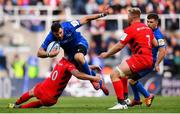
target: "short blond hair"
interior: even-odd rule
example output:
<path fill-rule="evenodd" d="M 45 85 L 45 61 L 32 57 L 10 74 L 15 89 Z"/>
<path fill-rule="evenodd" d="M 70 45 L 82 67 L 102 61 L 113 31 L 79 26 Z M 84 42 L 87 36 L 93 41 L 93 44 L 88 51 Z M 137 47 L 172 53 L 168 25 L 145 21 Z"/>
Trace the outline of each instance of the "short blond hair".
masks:
<path fill-rule="evenodd" d="M 128 11 L 128 13 L 133 14 L 131 15 L 136 15 L 140 17 L 141 13 L 141 10 L 137 7 L 132 7 L 134 8 L 130 8 Z"/>

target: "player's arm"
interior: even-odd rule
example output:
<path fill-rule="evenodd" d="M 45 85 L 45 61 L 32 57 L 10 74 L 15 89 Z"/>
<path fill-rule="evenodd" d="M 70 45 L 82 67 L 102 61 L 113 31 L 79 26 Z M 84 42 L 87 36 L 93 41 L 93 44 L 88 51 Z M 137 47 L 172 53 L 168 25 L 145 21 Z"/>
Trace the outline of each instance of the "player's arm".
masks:
<path fill-rule="evenodd" d="M 102 70 L 100 66 L 98 65 L 89 65 L 89 67 L 91 70 L 95 70 L 100 71 Z"/>
<path fill-rule="evenodd" d="M 113 55 L 119 51 L 123 48 L 124 48 L 125 45 L 129 42 L 132 37 L 131 38 L 132 31 L 130 34 L 131 29 L 127 28 L 124 33 L 122 33 L 120 37 L 120 41 L 118 42 L 111 48 L 106 52 L 101 53 L 99 57 L 102 58 L 107 58 Z"/>
<path fill-rule="evenodd" d="M 158 54 L 157 58 L 156 65 L 159 65 L 161 61 L 162 61 L 166 54 L 166 48 L 164 47 L 160 47 L 158 50 Z"/>
<path fill-rule="evenodd" d="M 53 37 L 52 33 L 50 32 L 47 36 L 39 49 L 37 53 L 37 56 L 41 58 L 54 57 L 58 55 L 59 51 L 60 50 L 56 50 L 54 48 L 51 52 L 47 53 L 46 50 L 49 44 L 54 40 Z"/>
<path fill-rule="evenodd" d="M 47 52 L 41 47 L 40 47 L 38 51 L 37 56 L 41 58 L 47 58 L 48 56 Z"/>
<path fill-rule="evenodd" d="M 155 37 L 154 37 L 152 41 L 152 47 L 157 47 L 158 45 L 158 43 Z"/>
<path fill-rule="evenodd" d="M 102 13 L 98 14 L 90 15 L 86 16 L 79 20 L 81 25 L 85 24 L 93 20 L 95 20 L 99 18 L 103 17 L 109 14 L 109 6 L 105 6 L 107 7 L 104 7 L 104 9 Z"/>
<path fill-rule="evenodd" d="M 159 46 L 157 58 L 155 65 L 156 72 L 157 71 L 161 70 L 159 69 L 159 65 L 164 58 L 166 54 L 166 50 L 165 43 L 164 39 L 159 39 L 158 42 L 158 46 Z"/>
<path fill-rule="evenodd" d="M 37 54 L 38 57 L 43 58 L 52 57 L 50 58 L 57 56 L 59 52 L 59 50 L 54 49 L 50 52 L 48 53 L 44 50 L 46 49 L 44 49 L 41 47 L 40 47 Z"/>
<path fill-rule="evenodd" d="M 73 75 L 79 79 L 84 80 L 88 80 L 98 82 L 101 80 L 100 76 L 96 75 L 97 76 L 93 76 L 80 72 L 76 69 L 75 69 L 71 71 L 72 76 Z"/>
<path fill-rule="evenodd" d="M 99 57 L 102 58 L 107 58 L 115 54 L 121 50 L 125 45 L 120 42 L 117 43 L 111 48 L 106 52 L 101 53 Z"/>

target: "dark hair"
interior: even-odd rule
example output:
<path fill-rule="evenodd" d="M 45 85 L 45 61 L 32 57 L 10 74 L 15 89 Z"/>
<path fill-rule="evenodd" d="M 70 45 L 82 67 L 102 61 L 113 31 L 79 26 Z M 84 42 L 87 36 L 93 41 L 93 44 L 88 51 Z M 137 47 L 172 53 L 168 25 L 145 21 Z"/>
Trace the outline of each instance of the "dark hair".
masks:
<path fill-rule="evenodd" d="M 159 20 L 159 16 L 155 13 L 150 13 L 149 15 L 148 13 L 147 19 L 155 19 L 157 22 Z"/>
<path fill-rule="evenodd" d="M 51 31 L 54 32 L 58 32 L 59 31 L 59 27 L 60 29 L 61 27 L 60 23 L 56 21 L 57 22 L 54 22 L 51 26 Z"/>

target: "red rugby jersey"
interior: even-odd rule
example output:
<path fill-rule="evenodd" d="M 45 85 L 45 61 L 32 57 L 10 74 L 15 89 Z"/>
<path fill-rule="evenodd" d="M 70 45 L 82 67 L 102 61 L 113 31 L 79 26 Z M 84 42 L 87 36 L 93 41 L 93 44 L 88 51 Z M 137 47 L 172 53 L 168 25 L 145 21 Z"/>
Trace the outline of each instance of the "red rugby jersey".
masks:
<path fill-rule="evenodd" d="M 139 22 L 136 22 L 125 29 L 123 34 L 120 39 L 120 42 L 125 45 L 128 44 L 129 44 L 129 46 L 132 52 L 132 54 L 144 54 L 152 56 L 152 41 L 154 37 L 153 32 L 150 28 L 143 23 Z"/>
<path fill-rule="evenodd" d="M 45 93 L 47 92 L 49 96 L 56 98 L 58 98 L 61 94 L 66 86 L 68 82 L 71 77 L 72 74 L 71 73 L 72 70 L 77 70 L 74 64 L 73 64 L 66 59 L 64 58 L 63 58 L 59 61 L 58 65 L 57 63 L 56 65 L 49 78 L 48 78 L 42 82 L 41 87 L 46 91 Z"/>

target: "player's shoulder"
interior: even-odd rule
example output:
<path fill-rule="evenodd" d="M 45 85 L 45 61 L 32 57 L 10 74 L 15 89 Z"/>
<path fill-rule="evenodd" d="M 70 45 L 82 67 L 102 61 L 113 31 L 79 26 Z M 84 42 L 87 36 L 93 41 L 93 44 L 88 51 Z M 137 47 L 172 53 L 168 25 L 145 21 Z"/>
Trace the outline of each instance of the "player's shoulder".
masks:
<path fill-rule="evenodd" d="M 143 27 L 147 27 L 144 23 L 138 22 L 137 22 L 133 24 L 124 29 L 124 31 L 130 33 L 134 33 L 131 31 L 135 31 L 133 32 L 137 31 L 138 33 L 139 29 L 140 31 L 142 27 L 145 28 Z"/>
<path fill-rule="evenodd" d="M 156 38 L 157 39 L 164 39 L 163 35 L 160 29 L 161 28 L 158 28 L 154 30 L 154 34 Z"/>
<path fill-rule="evenodd" d="M 64 57 L 58 62 L 61 63 L 67 66 L 71 64 L 73 64 L 66 58 Z"/>
<path fill-rule="evenodd" d="M 131 26 L 129 26 L 125 28 L 124 31 L 124 32 L 128 33 L 128 32 L 132 31 L 133 27 Z"/>
<path fill-rule="evenodd" d="M 50 31 L 47 36 L 45 40 L 52 41 L 57 41 L 57 40 L 54 36 L 52 32 Z"/>
<path fill-rule="evenodd" d="M 162 33 L 160 29 L 161 28 L 158 28 L 154 30 L 156 33 L 162 35 Z"/>

